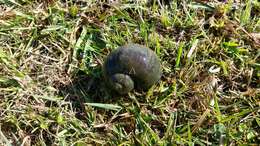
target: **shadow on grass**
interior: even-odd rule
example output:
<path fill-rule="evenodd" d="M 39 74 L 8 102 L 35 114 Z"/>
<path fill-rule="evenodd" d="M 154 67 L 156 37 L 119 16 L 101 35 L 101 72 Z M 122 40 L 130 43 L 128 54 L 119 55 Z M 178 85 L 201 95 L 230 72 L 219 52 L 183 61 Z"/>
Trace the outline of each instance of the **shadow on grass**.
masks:
<path fill-rule="evenodd" d="M 67 101 L 72 104 L 72 108 L 76 110 L 76 117 L 82 120 L 87 120 L 83 117 L 87 117 L 86 114 L 86 104 L 84 103 L 114 103 L 118 100 L 120 96 L 114 92 L 110 90 L 108 86 L 106 84 L 102 75 L 101 69 L 100 65 L 99 67 L 95 68 L 92 73 L 88 74 L 82 71 L 77 72 L 73 78 L 72 76 L 70 83 L 66 85 L 62 85 L 58 88 L 60 96 L 64 97 L 66 102 Z"/>
<path fill-rule="evenodd" d="M 66 101 L 68 101 L 72 103 L 73 108 L 74 108 L 78 111 L 84 111 L 84 103 L 89 102 L 104 102 L 105 98 L 103 97 L 107 96 L 105 84 L 102 81 L 102 76 L 98 75 L 99 76 L 95 76 L 88 74 L 87 74 L 82 71 L 78 71 L 72 78 L 71 76 L 70 83 L 68 84 L 62 85 L 58 87 L 59 93 L 59 95 L 64 97 Z"/>

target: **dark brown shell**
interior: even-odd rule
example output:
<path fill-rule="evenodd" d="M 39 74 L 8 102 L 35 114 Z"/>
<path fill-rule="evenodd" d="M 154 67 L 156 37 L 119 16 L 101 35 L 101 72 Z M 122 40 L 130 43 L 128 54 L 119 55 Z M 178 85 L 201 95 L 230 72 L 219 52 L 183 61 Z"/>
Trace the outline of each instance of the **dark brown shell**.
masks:
<path fill-rule="evenodd" d="M 148 89 L 154 84 L 160 80 L 162 72 L 161 71 L 161 67 L 159 59 L 155 53 L 150 49 L 144 46 L 136 44 L 128 44 L 118 48 L 110 53 L 105 61 L 103 68 L 103 73 L 106 80 L 109 84 L 113 86 L 113 81 L 112 76 L 116 74 L 122 74 L 130 76 L 130 77 L 134 83 L 134 88 L 144 89 L 144 90 Z M 130 92 L 128 91 L 118 91 L 125 93 Z M 126 88 L 125 90 L 132 90 L 127 88 Z"/>

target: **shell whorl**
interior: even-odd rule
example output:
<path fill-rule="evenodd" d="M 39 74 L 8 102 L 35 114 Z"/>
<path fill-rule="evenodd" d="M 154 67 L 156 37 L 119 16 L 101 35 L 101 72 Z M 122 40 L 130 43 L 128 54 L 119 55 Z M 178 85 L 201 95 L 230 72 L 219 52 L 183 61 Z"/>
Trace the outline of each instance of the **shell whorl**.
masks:
<path fill-rule="evenodd" d="M 109 78 L 111 87 L 119 93 L 121 94 L 125 94 L 129 92 L 134 89 L 134 82 L 129 75 L 125 74 L 122 74 L 118 73 L 113 75 Z"/>

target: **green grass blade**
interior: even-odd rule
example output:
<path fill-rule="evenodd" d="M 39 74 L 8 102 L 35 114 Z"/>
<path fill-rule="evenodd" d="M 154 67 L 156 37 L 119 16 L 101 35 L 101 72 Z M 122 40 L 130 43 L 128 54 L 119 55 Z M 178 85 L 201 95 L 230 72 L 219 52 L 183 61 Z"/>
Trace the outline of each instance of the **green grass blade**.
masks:
<path fill-rule="evenodd" d="M 180 66 L 180 61 L 182 56 L 184 44 L 185 43 L 181 42 L 178 49 L 176 62 L 175 67 L 175 68 L 179 68 Z"/>
<path fill-rule="evenodd" d="M 109 110 L 113 110 L 117 111 L 122 109 L 122 107 L 117 105 L 112 104 L 108 104 L 96 103 L 85 103 L 86 105 L 100 108 Z"/>

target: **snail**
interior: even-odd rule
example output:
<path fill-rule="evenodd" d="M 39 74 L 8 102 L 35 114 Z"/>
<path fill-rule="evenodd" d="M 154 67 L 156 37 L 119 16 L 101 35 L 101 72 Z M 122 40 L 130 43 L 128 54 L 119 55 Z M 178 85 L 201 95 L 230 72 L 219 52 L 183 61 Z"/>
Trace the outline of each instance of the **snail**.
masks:
<path fill-rule="evenodd" d="M 145 46 L 132 43 L 130 43 L 119 47 L 111 52 L 107 57 L 103 65 L 103 76 L 108 86 L 120 94 L 125 94 L 129 92 L 134 89 L 148 90 L 150 88 L 156 83 L 160 80 L 162 74 L 160 61 L 157 55 L 150 49 Z"/>

